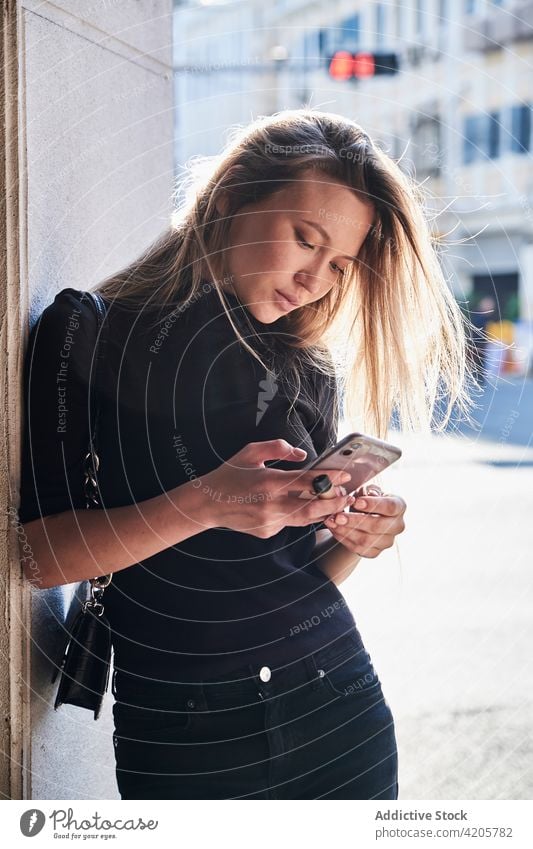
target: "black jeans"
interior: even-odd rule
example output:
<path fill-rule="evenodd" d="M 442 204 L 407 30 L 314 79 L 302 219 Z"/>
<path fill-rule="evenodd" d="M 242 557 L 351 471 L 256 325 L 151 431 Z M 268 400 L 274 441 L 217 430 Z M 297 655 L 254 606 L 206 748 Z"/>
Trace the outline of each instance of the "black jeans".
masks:
<path fill-rule="evenodd" d="M 394 799 L 398 797 L 397 752 L 393 718 L 378 677 L 357 631 L 296 662 L 280 668 L 244 666 L 226 677 L 194 684 L 157 682 L 116 672 L 113 676 L 116 774 L 121 799 Z"/>

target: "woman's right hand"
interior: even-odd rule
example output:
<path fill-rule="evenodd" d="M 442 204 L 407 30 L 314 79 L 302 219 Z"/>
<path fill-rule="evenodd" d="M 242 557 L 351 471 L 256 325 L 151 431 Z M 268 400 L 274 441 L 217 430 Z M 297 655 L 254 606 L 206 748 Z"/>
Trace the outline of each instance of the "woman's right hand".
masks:
<path fill-rule="evenodd" d="M 249 443 L 223 464 L 192 483 L 201 496 L 208 527 L 224 527 L 260 538 L 270 538 L 287 526 L 302 526 L 321 521 L 328 516 L 342 511 L 354 498 L 344 494 L 339 494 L 335 497 L 323 499 L 314 494 L 311 481 L 319 474 L 316 470 L 285 471 L 264 466 L 266 460 L 286 460 L 301 463 L 307 453 L 301 449 L 293 448 L 284 438 L 267 441 Z M 339 487 L 351 477 L 340 470 L 321 470 L 320 474 L 327 474 L 340 493 Z M 298 497 L 303 490 L 313 494 L 312 498 L 305 500 Z"/>

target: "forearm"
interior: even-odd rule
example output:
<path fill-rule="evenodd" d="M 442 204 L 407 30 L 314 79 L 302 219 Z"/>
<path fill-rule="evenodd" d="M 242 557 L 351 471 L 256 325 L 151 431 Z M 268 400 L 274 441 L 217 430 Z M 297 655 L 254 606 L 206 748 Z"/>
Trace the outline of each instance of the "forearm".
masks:
<path fill-rule="evenodd" d="M 62 585 L 122 570 L 209 528 L 211 519 L 206 514 L 208 504 L 202 493 L 189 482 L 157 496 L 135 504 L 103 510 L 97 508 L 72 510 L 38 519 L 24 525 L 24 531 L 31 550 L 31 558 L 23 557 L 24 572 L 29 581 L 42 589 Z"/>
<path fill-rule="evenodd" d="M 314 562 L 329 579 L 337 585 L 348 578 L 361 560 L 361 556 L 351 552 L 344 546 L 334 539 L 330 531 L 325 528 L 316 532 L 316 544 L 314 550 Z"/>

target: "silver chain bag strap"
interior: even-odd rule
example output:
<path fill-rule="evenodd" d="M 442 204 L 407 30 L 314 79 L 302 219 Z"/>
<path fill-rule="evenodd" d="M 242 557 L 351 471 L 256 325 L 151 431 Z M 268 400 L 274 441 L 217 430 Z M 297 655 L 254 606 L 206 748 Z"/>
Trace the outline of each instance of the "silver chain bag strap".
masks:
<path fill-rule="evenodd" d="M 82 583 L 86 596 L 88 589 L 90 594 L 79 608 L 79 598 L 75 596 L 65 624 L 67 638 L 61 661 L 54 671 L 52 683 L 56 680 L 57 674 L 61 672 L 59 684 L 54 706 L 56 710 L 61 704 L 73 704 L 93 711 L 95 721 L 99 717 L 105 692 L 108 686 L 111 655 L 111 629 L 104 612 L 103 596 L 112 579 L 112 574 L 96 576 Z M 101 382 L 107 337 L 105 325 L 106 309 L 104 301 L 98 293 L 84 292 L 82 297 L 87 297 L 96 310 L 97 324 L 94 377 L 90 392 L 90 409 L 95 412 L 92 418 L 93 426 L 89 438 L 88 449 L 84 459 L 84 490 L 87 509 L 102 507 L 98 483 L 100 461 L 97 450 L 100 413 L 100 401 L 98 392 Z"/>

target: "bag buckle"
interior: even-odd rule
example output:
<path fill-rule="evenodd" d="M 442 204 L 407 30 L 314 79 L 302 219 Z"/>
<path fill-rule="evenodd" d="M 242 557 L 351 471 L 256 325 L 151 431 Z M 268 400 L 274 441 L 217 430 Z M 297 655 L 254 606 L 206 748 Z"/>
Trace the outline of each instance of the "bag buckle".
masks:
<path fill-rule="evenodd" d="M 105 588 L 112 582 L 112 574 L 108 574 L 95 577 L 90 579 L 91 597 L 83 603 L 82 607 L 84 614 L 89 609 L 98 617 L 102 616 L 104 612 L 104 607 L 102 603 L 102 598 Z"/>

